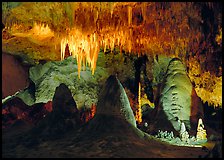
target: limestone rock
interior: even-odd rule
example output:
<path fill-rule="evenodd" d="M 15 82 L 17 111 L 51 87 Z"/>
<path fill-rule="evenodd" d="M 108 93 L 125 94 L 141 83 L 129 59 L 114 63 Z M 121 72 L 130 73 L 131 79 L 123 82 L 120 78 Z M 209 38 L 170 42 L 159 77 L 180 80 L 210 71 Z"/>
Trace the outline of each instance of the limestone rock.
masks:
<path fill-rule="evenodd" d="M 180 137 L 182 141 L 187 142 L 189 139 L 189 135 L 187 131 L 184 123 L 182 121 L 181 126 L 180 133 Z"/>
<path fill-rule="evenodd" d="M 78 112 L 78 110 L 75 102 L 72 96 L 72 94 L 71 92 L 66 85 L 62 83 L 63 84 L 61 84 L 56 88 L 55 93 L 53 99 L 53 111 L 56 112 L 60 112 L 60 114 L 68 115 L 73 113 Z"/>
<path fill-rule="evenodd" d="M 207 137 L 206 130 L 204 128 L 204 127 L 201 117 L 198 121 L 197 133 L 196 138 L 196 139 L 200 141 L 201 140 L 206 140 L 207 142 L 207 138 L 206 135 Z"/>
<path fill-rule="evenodd" d="M 62 61 L 48 62 L 44 64 L 40 64 L 30 68 L 29 73 L 29 77 L 34 84 L 34 89 L 31 90 L 30 87 L 26 90 L 20 92 L 17 96 L 21 98 L 27 105 L 32 105 L 35 103 L 47 103 L 48 101 L 52 101 L 56 87 L 57 87 L 62 83 L 66 84 L 71 91 L 74 99 L 77 103 L 77 108 L 79 109 L 83 107 L 84 104 L 87 107 L 91 107 L 91 105 L 97 103 L 97 99 L 99 92 L 99 84 L 105 81 L 108 75 L 105 69 L 100 66 L 97 66 L 96 70 L 93 76 L 90 69 L 88 66 L 85 71 L 81 71 L 79 80 L 78 75 L 78 71 L 76 61 L 73 57 L 69 57 Z"/>
<path fill-rule="evenodd" d="M 154 137 L 165 139 L 170 141 L 174 139 L 174 135 L 172 131 L 171 132 L 163 131 L 159 130 L 156 136 Z"/>
<path fill-rule="evenodd" d="M 185 124 L 182 122 L 181 125 L 180 134 L 184 133 L 186 130 Z"/>
<path fill-rule="evenodd" d="M 127 96 L 123 87 L 119 81 L 116 76 L 111 76 L 107 79 L 106 83 L 99 96 L 99 100 L 97 106 L 96 114 L 111 115 L 124 119 L 134 126 L 136 127 L 136 123 L 134 115 L 132 110 Z"/>
<path fill-rule="evenodd" d="M 4 53 L 2 53 L 2 98 L 4 98 L 10 95 L 16 94 L 15 93 L 19 90 L 21 90 L 27 87 L 28 85 L 28 68 L 22 65 L 20 61 L 14 56 Z"/>
<path fill-rule="evenodd" d="M 158 97 L 160 98 L 155 102 L 156 107 L 154 113 L 155 118 L 153 123 L 156 128 L 163 129 L 168 129 L 173 131 L 180 132 L 181 126 L 181 122 L 184 122 L 188 131 L 192 129 L 192 124 L 196 124 L 195 119 L 199 117 L 203 117 L 203 109 L 197 98 L 196 94 L 190 80 L 187 74 L 186 69 L 183 63 L 179 59 L 175 58 L 170 61 L 164 79 L 161 85 Z M 195 93 L 193 96 L 192 97 L 192 93 Z M 194 104 L 194 106 L 191 105 Z"/>
<path fill-rule="evenodd" d="M 41 120 L 48 112 L 44 107 L 44 104 L 42 103 L 35 104 L 31 106 L 27 106 L 20 98 L 15 97 L 10 100 L 6 102 L 5 103 L 2 107 L 2 126 L 3 128 L 7 128 L 11 126 L 12 124 L 18 120 L 22 120 L 27 123 L 34 124 L 35 124 Z"/>
<path fill-rule="evenodd" d="M 42 120 L 40 122 L 32 131 L 33 134 L 39 133 L 39 136 L 47 138 L 57 138 L 61 136 L 65 133 L 73 129 L 78 129 L 81 123 L 78 109 L 77 108 L 76 104 L 72 96 L 71 92 L 65 84 L 60 84 L 56 89 L 53 99 L 53 110 Z"/>
<path fill-rule="evenodd" d="M 153 79 L 153 85 L 155 86 L 162 82 L 162 81 L 164 77 L 168 66 L 171 59 L 171 58 L 168 57 L 163 55 L 158 55 L 158 56 L 150 58 L 149 56 L 148 59 L 152 59 L 146 64 L 147 70 L 147 76 L 153 75 L 153 77 L 151 79 Z M 150 77 L 148 78 L 150 79 Z"/>

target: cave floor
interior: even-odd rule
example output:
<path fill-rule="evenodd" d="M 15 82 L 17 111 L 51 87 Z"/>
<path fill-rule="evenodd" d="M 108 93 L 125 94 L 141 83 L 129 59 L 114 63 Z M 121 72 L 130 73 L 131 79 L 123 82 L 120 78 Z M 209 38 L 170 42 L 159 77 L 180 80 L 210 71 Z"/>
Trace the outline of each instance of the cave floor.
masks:
<path fill-rule="evenodd" d="M 127 132 L 122 135 L 120 131 L 103 134 L 91 134 L 80 136 L 82 132 L 73 131 L 66 133 L 62 138 L 55 140 L 49 140 L 40 142 L 36 144 L 35 140 L 27 145 L 23 145 L 25 143 L 20 140 L 27 136 L 25 133 L 32 127 L 24 124 L 7 129 L 3 129 L 2 156 L 4 158 L 10 158 L 8 157 L 17 158 L 58 158 L 58 157 L 62 158 L 71 157 L 75 158 L 84 157 L 89 157 L 87 158 L 95 157 L 104 158 L 102 157 L 113 158 L 124 158 L 128 157 L 133 158 L 173 158 L 197 158 L 206 156 L 211 148 L 213 147 L 213 143 L 208 143 L 207 147 L 187 147 L 170 145 L 156 140 L 151 137 L 145 138 L 140 138 L 134 134 L 130 134 L 131 130 L 126 130 Z"/>

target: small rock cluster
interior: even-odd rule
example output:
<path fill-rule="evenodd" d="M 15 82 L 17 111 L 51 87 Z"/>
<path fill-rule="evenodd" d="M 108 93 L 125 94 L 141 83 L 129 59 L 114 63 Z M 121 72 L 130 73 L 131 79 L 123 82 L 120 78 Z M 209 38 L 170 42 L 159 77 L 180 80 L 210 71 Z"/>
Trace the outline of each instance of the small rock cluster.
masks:
<path fill-rule="evenodd" d="M 207 142 L 206 133 L 206 129 L 205 131 L 204 126 L 202 122 L 202 119 L 199 119 L 198 124 L 197 133 L 196 137 L 194 136 L 190 136 L 186 129 L 185 125 L 182 121 L 181 125 L 181 129 L 180 132 L 179 137 L 174 137 L 174 135 L 172 131 L 171 132 L 159 130 L 157 135 L 155 137 L 172 144 L 186 146 L 194 146 L 199 145 L 203 143 Z"/>
<path fill-rule="evenodd" d="M 161 138 L 169 140 L 174 139 L 174 135 L 172 131 L 170 133 L 166 131 L 163 131 L 159 130 L 158 134 L 156 136 L 157 138 Z"/>

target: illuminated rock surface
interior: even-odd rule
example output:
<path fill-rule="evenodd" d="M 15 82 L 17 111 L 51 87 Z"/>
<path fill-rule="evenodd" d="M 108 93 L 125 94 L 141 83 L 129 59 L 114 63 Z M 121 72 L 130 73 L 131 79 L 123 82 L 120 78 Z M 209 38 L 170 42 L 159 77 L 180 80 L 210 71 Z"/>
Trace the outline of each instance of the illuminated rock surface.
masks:
<path fill-rule="evenodd" d="M 180 136 L 180 137 L 182 141 L 187 142 L 189 138 L 189 135 L 183 122 L 181 123 Z"/>
<path fill-rule="evenodd" d="M 215 143 L 222 141 L 222 58 L 222 2 L 216 2 L 69 2 L 2 2 L 2 52 L 9 54 L 19 56 L 24 64 L 35 67 L 30 69 L 30 86 L 24 90 L 3 100 L 3 105 L 12 103 L 11 110 L 14 117 L 17 121 L 12 125 L 3 128 L 2 157 L 32 157 L 59 157 L 63 158 L 72 157 L 139 157 L 156 158 L 160 157 L 181 158 L 192 158 L 205 157 L 212 150 L 210 157 L 220 157 L 221 144 L 214 147 Z M 29 118 L 33 118 L 43 112 L 36 113 L 34 105 L 49 102 L 43 106 L 48 106 L 47 111 L 52 109 L 51 103 L 56 89 L 63 82 L 71 92 L 67 98 L 75 100 L 78 110 L 80 108 L 82 125 L 78 130 L 70 123 L 72 119 L 64 120 L 65 116 L 74 115 L 61 108 L 55 112 L 62 112 L 62 115 L 48 117 L 45 124 L 36 128 L 35 134 L 31 134 L 29 130 L 36 124 L 22 123 L 21 115 L 30 109 L 37 114 L 31 114 Z M 116 75 L 127 93 L 133 112 L 136 113 L 136 106 L 138 106 L 138 83 L 141 82 L 142 98 L 146 95 L 152 103 L 145 99 L 146 105 L 155 106 L 155 110 L 149 109 L 142 116 L 142 124 L 135 127 L 127 109 L 127 100 L 120 101 L 117 94 L 109 89 L 113 95 L 108 98 L 109 93 L 104 90 L 103 100 L 98 93 L 103 90 L 103 85 L 109 75 Z M 208 139 L 203 148 L 173 146 L 169 144 L 184 145 L 179 137 L 170 138 L 180 134 L 175 130 L 180 128 L 180 124 L 184 123 L 189 134 L 196 136 L 198 118 L 202 118 L 205 126 Z M 167 67 L 171 59 L 176 57 L 180 59 L 186 67 L 189 78 L 193 85 L 191 94 L 188 82 L 182 74 L 166 75 Z M 20 83 L 22 74 L 11 71 L 7 72 L 7 68 L 16 67 L 4 61 L 8 66 L 4 68 L 3 81 L 3 94 Z M 164 127 L 159 135 L 168 140 L 168 144 L 161 142 L 163 140 L 147 135 L 149 127 L 153 133 Z M 14 97 L 22 99 L 28 106 L 21 108 L 19 103 L 14 103 Z M 203 101 L 204 116 L 199 105 Z M 145 56 L 148 62 L 137 61 Z M 194 143 L 196 138 L 189 136 L 190 142 Z M 175 97 L 172 93 L 177 91 L 182 93 Z M 64 106 L 63 97 L 58 104 Z M 169 107 L 176 109 L 180 113 L 175 113 Z M 102 101 L 100 105 L 95 105 L 98 100 Z M 180 86 L 185 86 L 189 88 L 182 90 Z M 99 107 L 101 112 L 94 115 Z M 20 84 L 19 89 L 23 89 L 24 85 Z M 113 103 L 117 105 L 111 110 Z M 147 133 L 142 132 L 143 126 Z M 205 132 L 200 132 L 203 138 Z M 3 115 L 8 111 L 2 110 Z M 142 71 L 145 65 L 146 71 Z M 172 98 L 178 98 L 175 102 Z M 122 107 L 126 108 L 121 112 Z M 70 55 L 74 57 L 72 61 Z M 8 79 L 6 75 L 11 75 Z M 122 93 L 119 89 L 117 93 Z"/>
<path fill-rule="evenodd" d="M 100 49 L 105 51 L 108 49 L 113 50 L 117 48 L 130 54 L 139 55 L 144 54 L 152 56 L 159 55 L 166 55 L 172 58 L 177 57 L 187 64 L 190 80 L 195 83 L 195 90 L 198 96 L 205 102 L 218 107 L 222 107 L 222 63 L 221 59 L 222 53 L 222 7 L 221 3 L 213 2 L 204 3 L 186 2 L 124 2 L 120 3 L 114 2 L 56 2 L 52 3 L 44 2 L 39 2 L 35 3 L 29 2 L 2 2 L 2 51 L 9 54 L 21 56 L 22 59 L 27 59 L 31 63 L 36 64 L 43 60 L 50 61 L 60 60 L 68 55 L 72 55 L 77 63 L 78 76 L 81 70 L 81 66 L 88 64 L 93 74 L 97 66 L 98 53 Z"/>
<path fill-rule="evenodd" d="M 47 103 L 48 101 L 52 101 L 55 89 L 61 83 L 65 83 L 71 91 L 74 98 L 77 104 L 77 107 L 80 108 L 84 106 L 90 107 L 92 104 L 97 103 L 97 97 L 99 90 L 98 83 L 105 79 L 108 73 L 103 68 L 99 66 L 96 70 L 94 77 L 91 74 L 90 68 L 86 67 L 86 71 L 81 71 L 81 76 L 79 80 L 77 74 L 77 66 L 74 59 L 71 57 L 69 57 L 63 61 L 49 62 L 45 63 L 44 65 L 40 64 L 29 69 L 29 76 L 35 85 L 35 90 L 30 91 L 30 88 L 21 92 L 16 96 L 20 97 L 27 105 L 32 105 L 35 103 Z"/>
<path fill-rule="evenodd" d="M 160 129 L 165 128 L 170 130 L 171 128 L 175 129 L 172 131 L 180 131 L 182 122 L 186 123 L 186 128 L 191 131 L 191 123 L 198 123 L 194 121 L 191 121 L 197 118 L 203 117 L 203 111 L 202 107 L 200 103 L 196 104 L 198 106 L 192 106 L 192 102 L 197 96 L 192 97 L 192 92 L 193 88 L 190 80 L 187 74 L 186 69 L 182 62 L 178 59 L 172 59 L 169 64 L 163 81 L 162 82 L 161 87 L 159 93 L 159 102 L 157 102 L 155 110 L 156 117 L 153 121 L 155 127 Z M 167 124 L 170 124 L 169 128 Z"/>
<path fill-rule="evenodd" d="M 201 141 L 199 140 L 201 140 L 206 142 L 207 140 L 207 136 L 205 128 L 204 130 L 204 125 L 201 118 L 198 120 L 197 134 L 196 135 L 197 140 Z"/>
<path fill-rule="evenodd" d="M 131 124 L 136 127 L 136 121 L 127 96 L 123 87 L 119 81 L 116 76 L 111 76 L 107 79 L 106 83 L 99 96 L 99 101 L 98 101 L 96 114 L 110 115 L 117 116 L 120 118 L 123 118 Z"/>

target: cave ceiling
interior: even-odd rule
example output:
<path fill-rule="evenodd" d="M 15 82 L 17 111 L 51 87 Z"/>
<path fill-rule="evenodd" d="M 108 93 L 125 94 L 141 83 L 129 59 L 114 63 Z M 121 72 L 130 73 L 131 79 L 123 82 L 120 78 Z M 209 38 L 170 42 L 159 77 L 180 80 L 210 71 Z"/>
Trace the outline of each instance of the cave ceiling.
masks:
<path fill-rule="evenodd" d="M 177 57 L 183 61 L 189 69 L 189 76 L 194 83 L 201 86 L 201 79 L 197 79 L 199 76 L 206 75 L 213 79 L 222 77 L 222 3 L 216 2 L 2 2 L 2 52 L 10 54 L 17 55 L 31 62 L 37 63 L 41 60 L 48 61 L 58 61 L 66 58 L 66 48 L 69 49 L 69 54 L 76 58 L 79 72 L 82 64 L 90 65 L 93 75 L 95 70 L 99 51 L 114 50 L 115 48 L 126 53 L 140 55 L 146 54 L 148 57 L 156 55 L 166 55 L 172 58 Z M 219 78 L 218 82 L 222 81 Z"/>
<path fill-rule="evenodd" d="M 201 54 L 206 47 L 213 43 L 216 45 L 221 45 L 221 38 L 217 36 L 220 34 L 222 27 L 221 25 L 222 17 L 221 7 L 219 3 L 197 3 L 183 2 L 179 3 L 163 2 L 69 2 L 2 2 L 2 22 L 4 26 L 2 41 L 2 51 L 13 54 L 24 54 L 36 60 L 59 60 L 63 58 L 63 52 L 67 44 L 74 57 L 81 55 L 85 55 L 82 60 L 89 62 L 95 58 L 99 50 L 109 48 L 111 49 L 118 48 L 127 52 L 137 54 L 165 54 L 185 58 L 189 55 Z M 81 54 L 77 52 L 85 52 Z M 91 62 L 93 66 L 95 62 Z"/>

